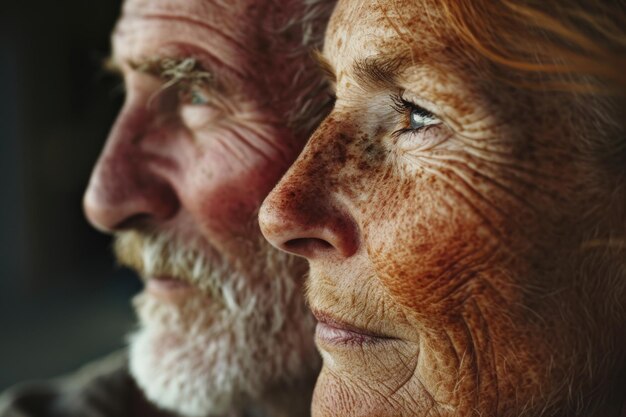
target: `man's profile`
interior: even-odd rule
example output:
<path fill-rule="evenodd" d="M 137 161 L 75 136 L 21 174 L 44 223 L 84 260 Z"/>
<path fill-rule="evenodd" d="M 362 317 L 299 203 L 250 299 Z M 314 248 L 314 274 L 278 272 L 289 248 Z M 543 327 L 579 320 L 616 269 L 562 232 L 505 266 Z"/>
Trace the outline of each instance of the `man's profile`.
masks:
<path fill-rule="evenodd" d="M 93 173 L 84 200 L 86 216 L 95 227 L 115 236 L 115 250 L 120 263 L 136 270 L 147 286 L 134 302 L 141 323 L 130 339 L 129 370 L 141 391 L 155 407 L 186 416 L 308 415 L 310 397 L 319 362 L 313 343 L 314 322 L 305 308 L 300 289 L 306 264 L 276 250 L 262 239 L 255 217 L 261 202 L 298 154 L 312 129 L 324 115 L 328 97 L 309 48 L 318 46 L 334 2 L 326 0 L 293 0 L 282 2 L 243 0 L 228 2 L 194 0 L 127 0 L 113 35 L 113 54 L 109 65 L 123 76 L 127 98 Z M 131 408 L 91 405 L 89 411 L 54 400 L 58 415 L 89 415 L 117 408 L 107 415 L 132 415 Z M 133 409 L 149 416 L 146 403 Z M 136 402 L 119 394 L 118 401 Z M 73 391 L 79 399 L 80 388 Z M 125 378 L 125 371 L 116 377 Z"/>

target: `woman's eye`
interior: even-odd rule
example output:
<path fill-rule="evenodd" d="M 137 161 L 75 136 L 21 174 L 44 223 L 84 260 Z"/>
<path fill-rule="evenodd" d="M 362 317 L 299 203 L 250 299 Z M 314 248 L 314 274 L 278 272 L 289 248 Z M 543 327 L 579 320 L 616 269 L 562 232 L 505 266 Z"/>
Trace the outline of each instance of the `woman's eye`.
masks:
<path fill-rule="evenodd" d="M 429 112 L 424 109 L 420 108 L 416 106 L 410 110 L 409 121 L 409 125 L 412 130 L 418 130 L 424 127 L 429 125 L 438 124 L 440 121 Z"/>
<path fill-rule="evenodd" d="M 408 132 L 417 132 L 426 127 L 440 124 L 441 122 L 437 117 L 427 110 L 405 99 L 400 95 L 396 95 L 391 97 L 393 103 L 392 108 L 402 116 L 401 124 L 404 126 L 395 132 L 395 134 L 400 134 Z"/>

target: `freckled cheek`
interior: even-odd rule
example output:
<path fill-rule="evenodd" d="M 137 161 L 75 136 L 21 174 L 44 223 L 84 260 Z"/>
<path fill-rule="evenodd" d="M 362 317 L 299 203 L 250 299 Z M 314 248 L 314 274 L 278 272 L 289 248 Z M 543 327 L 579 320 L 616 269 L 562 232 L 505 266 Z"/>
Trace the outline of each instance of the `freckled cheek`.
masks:
<path fill-rule="evenodd" d="M 433 181 L 421 179 L 411 181 L 405 180 L 391 180 L 377 186 L 379 192 L 371 197 L 372 206 L 378 205 L 381 209 L 364 212 L 363 218 L 368 219 L 363 226 L 365 244 L 373 264 L 382 283 L 398 301 L 412 308 L 420 310 L 445 306 L 429 305 L 452 301 L 437 298 L 437 293 L 445 293 L 466 278 L 474 265 L 473 261 L 482 259 L 484 249 L 489 246 L 490 238 L 480 236 L 481 224 L 479 219 L 470 215 L 462 209 L 451 206 L 445 188 Z"/>

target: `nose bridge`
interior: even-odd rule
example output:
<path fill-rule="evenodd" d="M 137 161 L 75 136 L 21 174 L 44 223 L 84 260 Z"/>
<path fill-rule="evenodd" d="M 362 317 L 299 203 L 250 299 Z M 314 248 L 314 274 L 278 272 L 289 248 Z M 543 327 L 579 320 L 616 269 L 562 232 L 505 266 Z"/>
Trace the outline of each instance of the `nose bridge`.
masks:
<path fill-rule="evenodd" d="M 110 131 L 103 149 L 101 153 L 92 176 L 97 173 L 99 167 L 103 165 L 114 156 L 118 154 L 130 154 L 139 149 L 138 145 L 147 128 L 149 116 L 148 111 L 135 100 L 131 101 L 127 100 L 117 117 Z"/>
<path fill-rule="evenodd" d="M 344 139 L 346 135 L 341 129 L 341 125 L 334 119 L 329 118 L 318 128 L 305 147 L 300 156 L 277 186 L 273 193 L 287 195 L 285 202 L 291 204 L 296 212 L 307 213 L 306 208 L 322 205 L 334 205 L 342 172 L 347 161 L 347 144 Z M 308 216 L 315 215 L 311 211 Z"/>
<path fill-rule="evenodd" d="M 333 252 L 345 257 L 352 255 L 358 246 L 358 229 L 348 209 L 343 203 L 341 196 L 341 173 L 346 162 L 346 143 L 339 142 L 345 134 L 339 125 L 331 119 L 324 122 L 318 129 L 306 146 L 298 159 L 266 199 L 261 209 L 260 216 L 261 229 L 268 240 L 281 249 L 307 257 L 317 256 L 323 252 L 328 253 Z"/>
<path fill-rule="evenodd" d="M 175 210 L 178 204 L 174 190 L 166 179 L 151 170 L 149 164 L 153 157 L 143 149 L 142 144 L 150 130 L 152 116 L 144 101 L 139 97 L 129 97 L 120 113 L 110 133 L 102 153 L 93 171 L 84 198 L 84 206 L 87 217 L 96 228 L 105 231 L 116 230 L 129 220 L 138 217 L 168 218 Z"/>
<path fill-rule="evenodd" d="M 120 112 L 108 136 L 102 152 L 97 162 L 91 177 L 91 182 L 99 183 L 103 182 L 112 186 L 118 183 L 130 185 L 138 181 L 138 176 L 141 169 L 142 150 L 141 145 L 142 139 L 146 133 L 149 122 L 149 114 L 146 108 L 137 100 L 128 100 Z M 119 187 L 121 191 L 129 187 Z"/>
<path fill-rule="evenodd" d="M 323 189 L 327 192 L 337 192 L 338 181 L 348 161 L 349 146 L 353 137 L 346 124 L 342 124 L 337 117 L 329 116 L 319 127 L 308 142 L 300 156 L 289 171 L 287 175 L 295 176 L 300 183 L 308 182 L 311 188 Z"/>

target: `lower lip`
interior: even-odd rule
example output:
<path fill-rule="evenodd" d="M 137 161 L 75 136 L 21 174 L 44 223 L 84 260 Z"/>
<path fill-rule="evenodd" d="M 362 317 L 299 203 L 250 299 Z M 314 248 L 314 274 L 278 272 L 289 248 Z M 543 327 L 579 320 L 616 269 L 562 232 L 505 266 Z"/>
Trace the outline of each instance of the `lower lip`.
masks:
<path fill-rule="evenodd" d="M 361 346 L 367 344 L 379 343 L 389 338 L 380 337 L 356 331 L 334 326 L 323 322 L 318 322 L 316 328 L 315 336 L 317 341 L 325 344 L 349 346 Z"/>
<path fill-rule="evenodd" d="M 152 277 L 147 280 L 146 288 L 146 292 L 164 301 L 171 302 L 176 302 L 187 297 L 194 289 L 192 285 L 182 280 L 171 277 Z"/>

